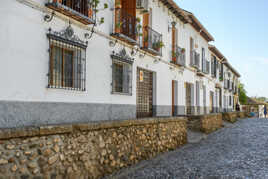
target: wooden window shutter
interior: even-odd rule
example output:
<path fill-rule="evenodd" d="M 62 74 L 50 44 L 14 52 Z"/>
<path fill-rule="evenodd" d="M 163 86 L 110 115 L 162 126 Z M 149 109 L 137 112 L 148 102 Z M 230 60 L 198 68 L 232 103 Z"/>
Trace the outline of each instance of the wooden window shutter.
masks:
<path fill-rule="evenodd" d="M 191 105 L 192 107 L 195 106 L 194 103 L 194 96 L 195 98 L 194 91 L 194 84 L 190 84 L 191 86 Z"/>
<path fill-rule="evenodd" d="M 200 82 L 196 81 L 196 106 L 200 106 L 200 94 L 199 83 Z"/>
<path fill-rule="evenodd" d="M 203 106 L 206 107 L 206 87 L 207 86 L 203 85 Z"/>
<path fill-rule="evenodd" d="M 144 47 L 148 47 L 148 42 L 149 38 L 148 40 L 148 35 L 149 35 L 147 30 L 146 27 L 149 26 L 149 18 L 150 14 L 149 13 L 145 13 L 143 16 L 143 45 Z"/>
<path fill-rule="evenodd" d="M 173 26 L 172 29 L 172 59 L 175 63 L 176 61 L 176 55 L 175 57 L 176 49 L 176 27 Z"/>

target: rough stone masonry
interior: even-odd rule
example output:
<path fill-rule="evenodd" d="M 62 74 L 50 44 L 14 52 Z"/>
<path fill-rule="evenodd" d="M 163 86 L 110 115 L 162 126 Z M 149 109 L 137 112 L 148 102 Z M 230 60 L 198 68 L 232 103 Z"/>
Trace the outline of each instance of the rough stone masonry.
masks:
<path fill-rule="evenodd" d="M 99 178 L 112 173 L 122 168 L 127 167 L 136 163 L 153 157 L 162 152 L 172 150 L 186 143 L 187 141 L 187 134 L 186 119 L 182 117 L 177 117 L 173 118 L 155 118 L 140 120 L 132 120 L 85 124 L 50 126 L 9 130 L 0 130 L 0 178 L 13 178 L 15 177 L 23 179 L 38 178 L 71 178 Z"/>

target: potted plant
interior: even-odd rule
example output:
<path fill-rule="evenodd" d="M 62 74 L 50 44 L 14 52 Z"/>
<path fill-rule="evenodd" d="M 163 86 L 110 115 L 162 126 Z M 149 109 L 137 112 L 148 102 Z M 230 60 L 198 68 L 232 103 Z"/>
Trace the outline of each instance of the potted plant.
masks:
<path fill-rule="evenodd" d="M 186 53 L 185 52 L 185 48 L 182 48 L 181 51 L 182 54 Z"/>
<path fill-rule="evenodd" d="M 143 43 L 144 47 L 148 48 L 146 47 L 148 47 L 148 37 L 149 39 L 148 35 L 145 35 L 143 39 L 144 45 Z"/>
<path fill-rule="evenodd" d="M 160 51 L 160 48 L 164 47 L 164 43 L 161 41 L 156 41 L 158 42 L 154 42 L 153 45 L 153 49 L 158 50 L 156 51 Z"/>

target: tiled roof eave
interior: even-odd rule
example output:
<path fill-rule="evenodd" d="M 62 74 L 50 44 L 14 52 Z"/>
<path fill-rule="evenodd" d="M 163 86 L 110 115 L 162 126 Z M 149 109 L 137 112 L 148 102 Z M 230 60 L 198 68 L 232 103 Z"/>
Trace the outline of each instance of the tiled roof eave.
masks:
<path fill-rule="evenodd" d="M 177 16 L 175 17 L 177 17 L 184 23 L 188 23 L 187 17 L 184 13 L 182 9 L 180 8 L 179 7 L 173 0 L 159 0 L 173 13 L 175 13 L 173 14 Z"/>

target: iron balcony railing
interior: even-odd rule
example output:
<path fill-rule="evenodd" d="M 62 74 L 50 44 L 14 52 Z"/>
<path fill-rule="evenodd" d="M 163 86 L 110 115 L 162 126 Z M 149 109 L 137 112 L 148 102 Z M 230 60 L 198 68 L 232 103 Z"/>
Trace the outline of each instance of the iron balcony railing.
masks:
<path fill-rule="evenodd" d="M 172 63 L 182 66 L 185 66 L 186 62 L 185 51 L 186 50 L 176 45 L 175 48 L 175 52 L 172 51 Z"/>
<path fill-rule="evenodd" d="M 115 15 L 114 34 L 118 36 L 122 37 L 130 41 L 136 42 L 137 41 L 136 36 L 137 31 L 136 30 L 136 17 L 128 13 L 125 9 L 118 8 L 116 9 L 115 10 Z"/>
<path fill-rule="evenodd" d="M 136 8 L 139 9 L 140 9 L 144 11 L 148 11 L 149 7 L 148 4 L 149 6 L 149 1 L 147 0 L 136 0 Z"/>
<path fill-rule="evenodd" d="M 143 48 L 147 50 L 156 55 L 162 56 L 162 48 L 164 45 L 162 39 L 162 35 L 148 26 L 144 27 L 144 33 Z"/>
<path fill-rule="evenodd" d="M 199 55 L 196 51 L 192 50 L 191 52 L 190 63 L 191 66 L 196 68 L 199 69 L 200 69 L 200 53 Z"/>
<path fill-rule="evenodd" d="M 54 10 L 62 13 L 79 21 L 85 24 L 90 24 L 95 22 L 95 12 L 96 12 L 93 7 L 94 5 L 93 6 L 94 1 L 92 0 L 48 0 L 48 3 L 47 1 L 46 6 Z"/>

